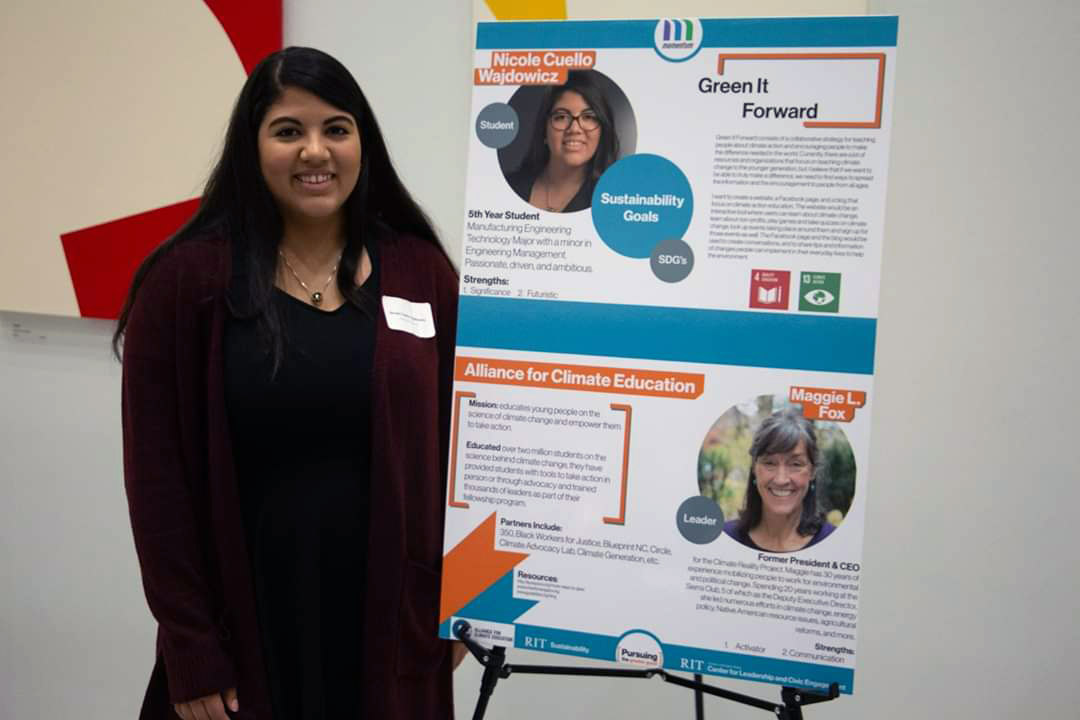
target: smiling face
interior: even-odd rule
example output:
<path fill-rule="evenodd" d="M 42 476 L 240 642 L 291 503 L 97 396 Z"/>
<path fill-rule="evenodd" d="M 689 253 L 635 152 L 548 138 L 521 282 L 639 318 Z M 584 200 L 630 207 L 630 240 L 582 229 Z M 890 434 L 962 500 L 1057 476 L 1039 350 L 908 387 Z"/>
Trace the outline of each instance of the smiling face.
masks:
<path fill-rule="evenodd" d="M 758 457 L 754 464 L 754 472 L 757 488 L 762 500 L 762 508 L 763 516 L 788 516 L 801 513 L 803 501 L 807 493 L 814 469 L 807 452 L 805 440 L 800 439 L 794 448 L 787 452 L 764 454 Z"/>
<path fill-rule="evenodd" d="M 355 118 L 308 92 L 297 88 L 286 87 L 276 102 L 271 105 L 263 119 L 258 132 L 258 147 L 261 173 L 286 223 L 303 223 L 340 220 L 344 205 L 358 182 L 361 164 L 361 143 Z"/>
<path fill-rule="evenodd" d="M 567 90 L 558 97 L 553 104 L 546 131 L 546 141 L 550 154 L 550 162 L 573 168 L 581 167 L 587 164 L 595 155 L 603 129 L 599 126 L 587 131 L 583 129 L 579 120 L 573 120 L 565 130 L 559 130 L 552 126 L 551 117 L 559 113 L 568 113 L 572 116 L 579 117 L 584 113 L 596 116 L 583 97 L 575 91 Z"/>

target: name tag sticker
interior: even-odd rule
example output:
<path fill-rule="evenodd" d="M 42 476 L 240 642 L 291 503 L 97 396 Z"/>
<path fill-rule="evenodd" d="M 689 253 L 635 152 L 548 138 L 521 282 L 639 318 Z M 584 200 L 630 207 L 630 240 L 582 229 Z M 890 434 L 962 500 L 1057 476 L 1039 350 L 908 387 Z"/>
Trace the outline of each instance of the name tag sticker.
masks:
<path fill-rule="evenodd" d="M 421 338 L 430 338 L 435 336 L 435 328 L 431 306 L 428 302 L 415 303 L 402 298 L 390 296 L 382 296 L 382 303 L 388 328 L 409 333 Z"/>

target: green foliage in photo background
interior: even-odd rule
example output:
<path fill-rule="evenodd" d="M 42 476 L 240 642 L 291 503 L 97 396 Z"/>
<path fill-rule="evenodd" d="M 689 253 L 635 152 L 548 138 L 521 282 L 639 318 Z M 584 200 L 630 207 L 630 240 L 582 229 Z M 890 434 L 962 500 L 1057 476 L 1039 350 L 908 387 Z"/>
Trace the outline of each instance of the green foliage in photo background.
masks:
<path fill-rule="evenodd" d="M 710 428 L 700 450 L 697 467 L 699 489 L 701 494 L 716 501 L 727 520 L 736 518 L 741 511 L 749 477 L 750 465 L 749 451 L 755 433 L 765 419 L 775 412 L 792 406 L 785 396 L 763 395 L 747 403 L 736 405 L 725 412 Z M 830 422 L 814 422 L 821 458 L 817 473 L 819 509 L 833 525 L 839 525 L 848 513 L 855 493 L 856 467 L 852 449 L 841 425 Z"/>

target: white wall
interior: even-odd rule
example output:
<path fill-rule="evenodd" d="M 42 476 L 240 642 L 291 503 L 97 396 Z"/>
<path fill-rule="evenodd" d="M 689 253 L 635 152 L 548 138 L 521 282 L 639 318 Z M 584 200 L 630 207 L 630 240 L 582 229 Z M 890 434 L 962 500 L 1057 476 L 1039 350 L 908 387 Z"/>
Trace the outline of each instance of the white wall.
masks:
<path fill-rule="evenodd" d="M 410 191 L 434 220 L 438 231 L 455 259 L 459 253 L 463 225 L 465 148 L 470 126 L 471 49 L 474 40 L 470 6 L 463 2 L 440 2 L 433 0 L 411 3 L 389 0 L 357 3 L 351 0 L 284 0 L 284 40 L 287 45 L 311 45 L 327 51 L 347 65 L 363 89 L 387 139 L 393 161 Z"/>
<path fill-rule="evenodd" d="M 14 171 L 0 174 L 0 211 L 4 234 L 0 249 L 0 308 L 78 317 L 79 307 L 63 249 L 55 237 L 197 197 L 233 101 L 245 79 L 244 67 L 212 11 L 204 2 L 188 0 L 128 0 L 58 1 L 6 0 L 0 6 L 0 63 L 5 112 L 4 161 Z"/>
<path fill-rule="evenodd" d="M 1072 377 L 1080 359 L 1077 318 L 1080 300 L 1074 277 L 1080 258 L 1073 219 L 1080 159 L 1075 129 L 1080 12 L 1072 2 L 911 2 L 872 0 L 870 11 L 901 14 L 871 469 L 874 479 L 865 549 L 856 695 L 806 710 L 809 718 L 958 718 L 1077 717 L 1071 688 L 1080 640 L 1080 576 L 1072 548 L 1080 498 L 1080 472 L 1071 432 L 1080 397 Z M 3 314 L 0 323 L 0 718 L 133 717 L 153 655 L 153 629 L 141 597 L 121 486 L 117 367 L 106 355 L 106 323 Z M 379 114 L 404 178 L 433 213 L 455 253 L 459 242 L 470 36 L 460 5 L 433 0 L 404 2 L 286 1 L 286 40 L 316 44 L 340 55 L 360 78 Z M 514 676 L 498 686 L 487 717 L 691 717 L 690 693 L 656 682 Z M 470 717 L 480 670 L 469 660 L 457 677 L 458 717 Z M 709 698 L 706 717 L 752 718 L 766 715 Z M 559 663 L 567 659 L 511 650 L 512 662 Z M 775 698 L 772 686 L 717 681 L 728 687 Z M 413 33 L 407 42 L 390 29 L 407 22 Z M 33 332 L 14 338 L 16 321 Z"/>

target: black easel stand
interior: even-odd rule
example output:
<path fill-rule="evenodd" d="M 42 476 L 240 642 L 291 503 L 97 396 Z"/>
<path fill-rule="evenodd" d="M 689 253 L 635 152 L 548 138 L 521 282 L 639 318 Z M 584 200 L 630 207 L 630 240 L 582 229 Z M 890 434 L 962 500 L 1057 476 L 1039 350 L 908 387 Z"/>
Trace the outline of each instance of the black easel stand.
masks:
<path fill-rule="evenodd" d="M 471 625 L 463 620 L 458 620 L 453 627 L 454 636 L 465 644 L 470 652 L 484 668 L 478 701 L 473 716 L 473 720 L 483 720 L 488 703 L 499 679 L 509 678 L 513 674 L 536 674 L 641 678 L 661 677 L 664 681 L 694 690 L 695 694 L 695 720 L 704 720 L 703 694 L 709 694 L 774 713 L 779 720 L 803 720 L 802 706 L 832 700 L 839 696 L 839 686 L 835 682 L 831 685 L 827 696 L 791 687 L 783 687 L 781 693 L 782 704 L 778 704 L 703 683 L 701 675 L 695 675 L 692 681 L 659 669 L 646 669 L 586 668 L 557 666 L 513 665 L 506 662 L 505 647 L 496 646 L 489 650 L 481 646 L 470 638 Z"/>

